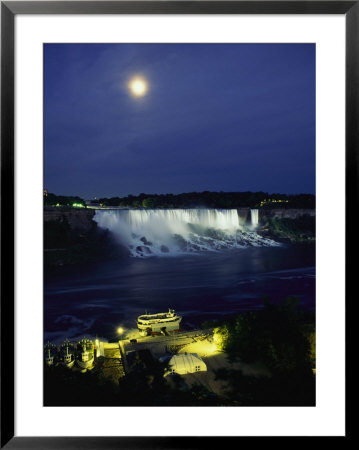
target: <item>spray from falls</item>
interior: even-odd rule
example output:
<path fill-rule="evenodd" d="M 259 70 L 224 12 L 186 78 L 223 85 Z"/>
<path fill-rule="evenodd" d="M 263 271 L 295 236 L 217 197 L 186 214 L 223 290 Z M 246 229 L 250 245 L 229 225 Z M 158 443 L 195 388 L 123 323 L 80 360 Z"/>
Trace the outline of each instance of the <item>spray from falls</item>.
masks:
<path fill-rule="evenodd" d="M 133 256 L 172 255 L 202 251 L 216 251 L 233 248 L 241 248 L 251 246 L 270 246 L 278 244 L 271 240 L 260 236 L 251 229 L 258 224 L 258 209 L 257 213 L 257 220 L 253 222 L 253 214 L 251 213 L 252 226 L 246 227 L 235 209 L 167 209 L 135 210 L 97 210 L 94 219 L 101 228 L 109 229 L 116 237 L 120 243 L 128 248 Z"/>

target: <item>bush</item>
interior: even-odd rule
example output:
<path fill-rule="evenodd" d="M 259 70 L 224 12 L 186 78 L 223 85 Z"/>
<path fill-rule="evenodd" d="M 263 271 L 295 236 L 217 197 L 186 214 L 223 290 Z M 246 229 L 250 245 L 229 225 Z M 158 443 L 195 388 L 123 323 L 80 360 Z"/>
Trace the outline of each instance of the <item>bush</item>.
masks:
<path fill-rule="evenodd" d="M 263 310 L 255 312 L 250 312 L 238 315 L 232 323 L 227 323 L 215 329 L 214 338 L 220 348 L 246 362 L 259 362 L 263 364 L 269 369 L 275 372 L 292 371 L 301 368 L 311 368 L 315 359 L 315 346 L 313 346 L 313 328 L 314 318 L 306 312 L 298 311 L 297 307 L 299 300 L 291 296 L 277 306 L 266 301 Z M 308 334 L 308 328 L 311 324 L 312 332 Z"/>

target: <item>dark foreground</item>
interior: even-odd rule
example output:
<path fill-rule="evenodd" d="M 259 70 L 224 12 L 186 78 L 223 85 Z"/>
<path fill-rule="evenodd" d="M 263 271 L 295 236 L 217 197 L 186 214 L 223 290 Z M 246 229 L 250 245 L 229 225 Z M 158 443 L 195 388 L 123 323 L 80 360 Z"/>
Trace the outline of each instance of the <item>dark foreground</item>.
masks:
<path fill-rule="evenodd" d="M 209 355 L 205 362 L 210 370 L 210 359 L 219 357 L 220 364 L 211 375 L 216 383 L 209 384 L 200 382 L 207 379 L 208 372 L 203 372 L 192 375 L 171 375 L 164 377 L 166 365 L 151 354 L 149 350 L 131 353 L 131 363 L 127 360 L 125 372 L 116 372 L 120 377 L 113 379 L 114 370 L 109 370 L 108 363 L 114 360 L 104 359 L 98 360 L 90 372 L 82 373 L 58 366 L 45 369 L 44 397 L 46 406 L 315 406 L 315 332 L 314 313 L 297 309 L 298 299 L 290 298 L 276 305 L 267 302 L 263 309 L 256 312 L 241 313 L 232 318 L 216 322 L 212 341 L 217 343 L 216 357 Z M 171 349 L 169 353 L 175 353 L 179 350 Z M 140 356 L 146 351 L 146 359 Z M 217 386 L 218 382 L 222 383 L 219 391 Z"/>

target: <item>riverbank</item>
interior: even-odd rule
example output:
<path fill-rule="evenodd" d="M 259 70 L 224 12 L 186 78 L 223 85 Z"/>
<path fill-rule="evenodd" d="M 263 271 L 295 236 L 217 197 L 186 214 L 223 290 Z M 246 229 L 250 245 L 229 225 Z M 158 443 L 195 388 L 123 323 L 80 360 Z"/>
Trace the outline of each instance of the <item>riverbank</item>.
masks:
<path fill-rule="evenodd" d="M 46 208 L 44 211 L 44 268 L 50 271 L 62 266 L 67 266 L 98 261 L 104 261 L 118 256 L 119 252 L 119 247 L 114 238 L 108 230 L 104 230 L 99 228 L 93 218 L 95 215 L 95 211 L 90 209 L 58 208 Z"/>
<path fill-rule="evenodd" d="M 257 231 L 261 236 L 272 239 L 278 242 L 287 243 L 308 243 L 315 241 L 316 229 L 316 220 L 315 215 L 304 214 L 292 217 L 284 215 L 277 215 L 275 214 L 262 217 L 261 226 Z"/>

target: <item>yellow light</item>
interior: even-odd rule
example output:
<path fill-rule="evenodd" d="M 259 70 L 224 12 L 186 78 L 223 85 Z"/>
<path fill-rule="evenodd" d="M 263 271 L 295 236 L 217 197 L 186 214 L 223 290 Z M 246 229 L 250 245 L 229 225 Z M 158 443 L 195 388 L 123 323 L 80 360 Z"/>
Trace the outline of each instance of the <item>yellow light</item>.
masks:
<path fill-rule="evenodd" d="M 117 329 L 117 333 L 121 335 L 122 333 L 123 335 L 124 329 L 121 327 L 120 327 Z"/>
<path fill-rule="evenodd" d="M 213 339 L 214 343 L 216 346 L 221 344 L 222 342 L 222 337 L 217 333 L 216 332 L 213 336 Z"/>
<path fill-rule="evenodd" d="M 138 77 L 134 77 L 136 78 L 131 79 L 129 83 L 129 88 L 132 94 L 136 97 L 140 97 L 144 96 L 147 92 L 148 88 L 148 84 L 146 80 L 142 78 Z"/>
<path fill-rule="evenodd" d="M 219 350 L 224 350 L 227 340 L 228 340 L 229 332 L 228 328 L 225 326 L 221 328 L 215 328 L 213 334 L 213 342 Z"/>

